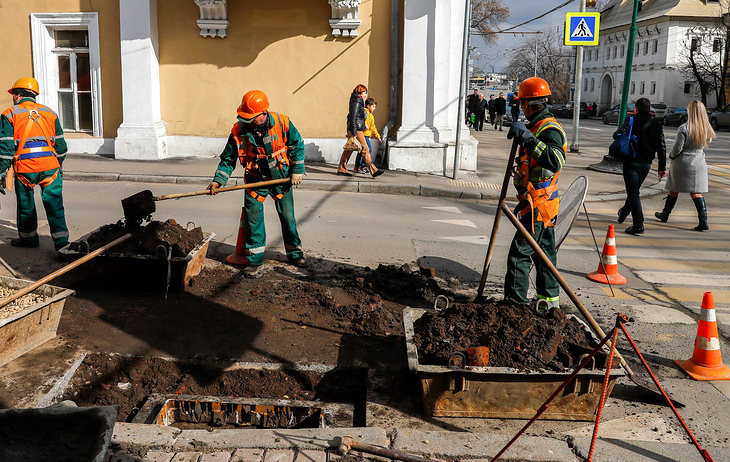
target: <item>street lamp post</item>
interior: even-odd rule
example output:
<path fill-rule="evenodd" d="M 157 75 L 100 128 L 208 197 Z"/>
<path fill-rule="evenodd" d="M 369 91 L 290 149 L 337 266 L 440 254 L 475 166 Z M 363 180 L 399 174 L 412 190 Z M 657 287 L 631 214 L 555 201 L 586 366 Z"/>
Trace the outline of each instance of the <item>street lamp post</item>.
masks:
<path fill-rule="evenodd" d="M 580 110 L 581 94 L 582 88 L 580 84 L 582 80 L 583 46 L 577 44 L 576 65 L 574 81 L 575 88 L 573 102 L 574 100 L 573 113 L 573 132 L 572 141 L 569 148 L 570 152 L 579 152 L 579 132 Z M 584 14 L 586 7 L 586 0 L 581 0 L 579 11 Z"/>

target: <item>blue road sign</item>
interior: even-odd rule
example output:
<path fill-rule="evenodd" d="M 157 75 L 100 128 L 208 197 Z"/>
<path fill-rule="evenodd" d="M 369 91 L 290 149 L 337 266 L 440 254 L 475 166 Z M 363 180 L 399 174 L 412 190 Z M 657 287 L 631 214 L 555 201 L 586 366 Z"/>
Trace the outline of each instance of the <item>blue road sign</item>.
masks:
<path fill-rule="evenodd" d="M 598 45 L 599 40 L 600 18 L 600 13 L 566 13 L 565 36 L 565 45 Z"/>

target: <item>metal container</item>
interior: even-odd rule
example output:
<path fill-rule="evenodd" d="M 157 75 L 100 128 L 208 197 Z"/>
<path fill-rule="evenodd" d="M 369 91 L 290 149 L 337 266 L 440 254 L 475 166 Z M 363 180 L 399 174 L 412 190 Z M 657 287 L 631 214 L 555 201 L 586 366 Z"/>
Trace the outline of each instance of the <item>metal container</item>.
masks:
<path fill-rule="evenodd" d="M 444 366 L 420 365 L 414 338 L 414 322 L 429 310 L 406 308 L 403 313 L 409 369 L 419 376 L 426 413 L 430 416 L 500 418 L 530 419 L 535 416 L 542 405 L 572 373 L 521 371 L 513 368 L 499 367 L 474 367 L 468 366 L 455 368 Z M 553 420 L 572 420 L 595 421 L 606 369 L 583 369 L 576 377 L 550 404 L 540 419 Z M 613 369 L 609 380 L 608 391 L 609 395 L 618 377 L 625 375 L 624 369 Z"/>
<path fill-rule="evenodd" d="M 7 317 L 0 318 L 0 366 L 4 365 L 46 342 L 56 337 L 57 329 L 66 298 L 76 291 L 49 285 L 43 285 L 31 293 L 42 295 L 47 298 L 42 302 L 37 303 Z M 8 289 L 21 290 L 34 282 L 10 277 L 0 276 L 0 285 Z"/>
<path fill-rule="evenodd" d="M 157 255 L 132 255 L 116 252 L 113 248 L 90 261 L 86 266 L 103 271 L 112 271 L 126 280 L 131 279 L 136 285 L 141 286 L 165 289 L 169 283 L 169 290 L 175 292 L 183 292 L 186 286 L 190 285 L 193 277 L 199 274 L 204 263 L 210 241 L 215 237 L 215 233 L 204 233 L 204 239 L 184 257 L 171 257 L 168 262 L 167 256 Z M 83 257 L 87 252 L 70 250 L 70 246 L 66 246 L 58 252 L 71 259 Z M 76 243 L 87 241 L 90 236 L 99 231 L 101 227 L 79 238 Z"/>

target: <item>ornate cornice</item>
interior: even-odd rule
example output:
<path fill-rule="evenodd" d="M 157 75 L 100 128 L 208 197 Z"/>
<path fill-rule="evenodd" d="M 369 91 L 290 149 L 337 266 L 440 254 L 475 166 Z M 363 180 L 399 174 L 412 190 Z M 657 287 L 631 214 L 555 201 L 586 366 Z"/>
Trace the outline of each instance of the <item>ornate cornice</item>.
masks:
<path fill-rule="evenodd" d="M 200 11 L 200 18 L 197 22 L 200 29 L 200 35 L 204 37 L 214 37 L 225 38 L 227 34 L 226 31 L 229 24 L 227 17 L 227 0 L 194 0 Z"/>
<path fill-rule="evenodd" d="M 336 36 L 353 37 L 358 35 L 357 30 L 362 22 L 359 18 L 359 7 L 362 0 L 328 0 L 332 10 L 332 18 L 328 21 L 332 29 L 332 34 Z"/>

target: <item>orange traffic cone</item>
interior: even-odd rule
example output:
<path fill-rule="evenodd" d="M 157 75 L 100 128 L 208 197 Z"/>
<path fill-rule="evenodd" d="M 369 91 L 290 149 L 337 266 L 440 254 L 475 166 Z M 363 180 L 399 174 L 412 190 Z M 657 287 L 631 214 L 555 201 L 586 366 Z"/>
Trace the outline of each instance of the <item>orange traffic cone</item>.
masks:
<path fill-rule="evenodd" d="M 246 247 L 245 247 L 247 227 L 246 226 L 246 222 L 245 207 L 242 207 L 242 211 L 240 221 L 239 228 L 235 250 L 233 254 L 229 255 L 226 259 L 228 263 L 236 265 L 248 265 L 249 261 L 245 255 Z"/>
<path fill-rule="evenodd" d="M 615 240 L 614 226 L 609 224 L 606 239 L 604 245 L 600 263 L 597 270 L 587 275 L 590 280 L 604 284 L 619 285 L 627 283 L 627 279 L 618 273 L 617 256 Z"/>
<path fill-rule="evenodd" d="M 704 292 L 693 355 L 690 360 L 675 360 L 674 362 L 692 378 L 696 380 L 730 380 L 730 368 L 724 365 L 722 361 L 714 307 L 714 301 L 712 292 Z"/>

